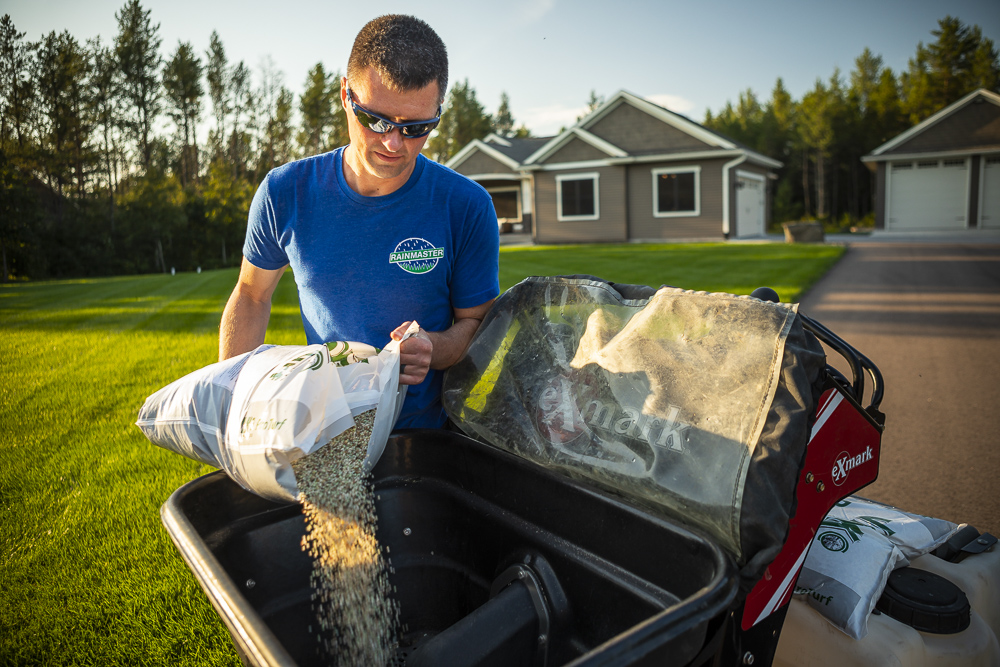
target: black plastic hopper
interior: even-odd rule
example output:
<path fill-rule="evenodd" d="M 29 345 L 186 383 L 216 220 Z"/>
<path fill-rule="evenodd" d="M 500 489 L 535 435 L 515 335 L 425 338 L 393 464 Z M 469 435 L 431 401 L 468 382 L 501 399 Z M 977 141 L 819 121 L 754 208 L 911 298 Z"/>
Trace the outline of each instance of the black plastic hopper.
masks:
<path fill-rule="evenodd" d="M 622 501 L 454 432 L 425 430 L 395 432 L 374 471 L 380 539 L 395 571 L 389 576 L 402 609 L 398 665 L 684 665 L 703 662 L 717 650 L 719 629 L 737 590 L 733 564 L 715 543 L 691 531 L 633 508 Z M 256 497 L 217 471 L 179 488 L 164 505 L 160 514 L 172 538 L 228 628 L 244 662 L 253 665 L 317 665 L 331 662 L 317 651 L 316 623 L 310 610 L 309 557 L 299 549 L 305 525 L 300 506 L 276 504 Z"/>

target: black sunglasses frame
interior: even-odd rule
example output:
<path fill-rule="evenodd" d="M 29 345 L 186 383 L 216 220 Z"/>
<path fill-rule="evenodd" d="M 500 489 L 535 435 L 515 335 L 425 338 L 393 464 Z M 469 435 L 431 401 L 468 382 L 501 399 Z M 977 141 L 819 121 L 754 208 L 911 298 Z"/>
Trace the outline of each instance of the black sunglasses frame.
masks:
<path fill-rule="evenodd" d="M 386 118 L 363 107 L 353 99 L 350 88 L 346 88 L 346 99 L 351 105 L 355 115 L 362 126 L 369 130 L 378 134 L 385 134 L 398 127 L 403 138 L 421 138 L 431 133 L 439 125 L 442 109 L 439 105 L 436 118 L 419 121 L 410 121 L 403 123 L 398 123 Z"/>

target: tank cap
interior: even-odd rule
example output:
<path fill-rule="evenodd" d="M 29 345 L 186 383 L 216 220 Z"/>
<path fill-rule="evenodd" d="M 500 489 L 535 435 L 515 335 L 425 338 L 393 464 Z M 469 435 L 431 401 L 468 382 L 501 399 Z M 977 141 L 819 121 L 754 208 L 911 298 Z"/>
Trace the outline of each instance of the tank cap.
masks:
<path fill-rule="evenodd" d="M 884 592 L 876 604 L 876 608 L 883 613 L 919 631 L 937 634 L 955 634 L 968 628 L 971 622 L 971 606 L 965 593 L 953 582 L 936 574 L 911 567 L 903 567 L 890 573 Z"/>

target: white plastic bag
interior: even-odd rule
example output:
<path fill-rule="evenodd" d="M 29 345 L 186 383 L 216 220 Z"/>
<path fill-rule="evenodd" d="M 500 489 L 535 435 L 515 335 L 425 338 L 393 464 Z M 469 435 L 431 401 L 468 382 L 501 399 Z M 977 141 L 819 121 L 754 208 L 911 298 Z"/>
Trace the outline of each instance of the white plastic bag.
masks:
<path fill-rule="evenodd" d="M 141 409 L 137 425 L 154 444 L 225 470 L 241 486 L 265 498 L 280 501 L 296 501 L 298 490 L 291 463 L 309 454 L 354 425 L 354 416 L 373 409 L 377 410 L 365 464 L 369 470 L 379 459 L 404 401 L 406 386 L 399 386 L 399 341 L 393 341 L 380 351 L 363 344 L 343 342 L 305 346 L 262 346 L 244 355 L 196 371 L 151 395 Z M 417 331 L 417 323 L 413 323 L 404 338 Z"/>
<path fill-rule="evenodd" d="M 199 369 L 168 385 L 148 397 L 140 411 L 136 424 L 154 444 L 207 464 L 220 467 L 223 436 L 236 380 L 245 363 L 253 354 L 274 347 L 267 345 L 250 352 Z"/>

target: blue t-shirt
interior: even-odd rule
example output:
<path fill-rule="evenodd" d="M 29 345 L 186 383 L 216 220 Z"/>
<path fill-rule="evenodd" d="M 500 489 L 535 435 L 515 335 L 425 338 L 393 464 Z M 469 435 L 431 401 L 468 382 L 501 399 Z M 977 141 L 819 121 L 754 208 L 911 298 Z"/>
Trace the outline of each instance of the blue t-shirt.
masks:
<path fill-rule="evenodd" d="M 356 341 L 383 348 L 390 340 L 390 332 L 405 321 L 416 320 L 425 331 L 444 331 L 454 322 L 452 308 L 471 308 L 498 296 L 498 225 L 491 197 L 480 185 L 420 155 L 411 176 L 401 188 L 386 196 L 366 197 L 354 192 L 344 180 L 341 149 L 286 164 L 271 171 L 257 190 L 250 209 L 244 256 L 254 266 L 271 271 L 290 264 L 298 289 L 301 314 L 308 344 L 337 340 Z M 397 427 L 441 427 L 447 419 L 440 401 L 442 372 L 431 369 L 421 385 L 410 386 Z"/>

